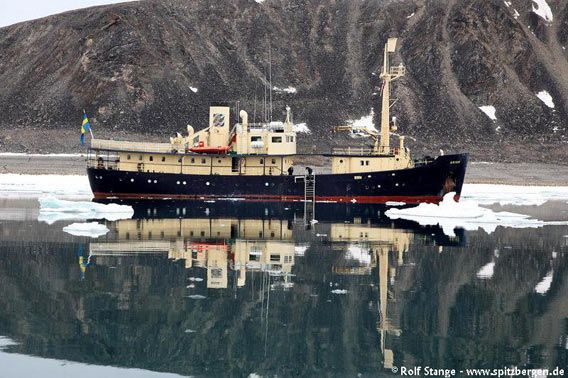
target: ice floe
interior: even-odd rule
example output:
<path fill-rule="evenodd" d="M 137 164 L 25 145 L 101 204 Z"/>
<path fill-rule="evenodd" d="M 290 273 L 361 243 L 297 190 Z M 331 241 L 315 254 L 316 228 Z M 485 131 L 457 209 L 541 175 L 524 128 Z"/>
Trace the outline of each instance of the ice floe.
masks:
<path fill-rule="evenodd" d="M 86 223 L 74 223 L 63 228 L 63 231 L 72 235 L 77 236 L 83 236 L 95 238 L 104 235 L 110 231 L 105 225 L 94 222 L 88 222 Z"/>
<path fill-rule="evenodd" d="M 299 133 L 303 133 L 310 134 L 311 132 L 306 123 L 297 123 L 299 124 L 294 124 L 294 132 Z"/>
<path fill-rule="evenodd" d="M 490 209 L 480 207 L 477 202 L 470 200 L 463 199 L 457 203 L 453 198 L 454 192 L 445 195 L 443 201 L 438 204 L 434 204 L 422 203 L 415 207 L 402 209 L 394 208 L 389 209 L 385 213 L 390 219 L 405 219 L 414 221 L 422 225 L 438 225 L 443 229 L 444 233 L 450 236 L 455 236 L 454 228 L 462 228 L 466 230 L 477 230 L 481 228 L 488 233 L 494 232 L 498 226 L 517 228 L 534 228 L 541 227 L 547 224 L 559 224 L 566 225 L 568 222 L 547 222 L 536 219 L 532 219 L 527 215 L 520 214 L 509 212 L 495 212 Z"/>
<path fill-rule="evenodd" d="M 553 109 L 554 107 L 555 109 L 555 104 L 554 104 L 552 96 L 545 90 L 539 91 L 536 95 L 546 106 Z"/>
<path fill-rule="evenodd" d="M 53 153 L 49 154 L 27 153 L 22 153 L 6 152 L 2 152 L 1 151 L 0 156 L 13 157 L 38 157 L 47 158 L 70 157 L 84 157 L 85 155 L 86 154 L 76 153 Z"/>
<path fill-rule="evenodd" d="M 496 111 L 495 107 L 490 105 L 485 105 L 487 106 L 480 106 L 479 109 L 488 116 L 491 120 L 496 121 L 497 119 L 496 115 Z"/>
<path fill-rule="evenodd" d="M 160 378 L 181 377 L 180 375 L 133 368 L 122 368 L 111 366 L 96 365 L 66 360 L 60 360 L 40 357 L 11 352 L 4 350 L 8 347 L 16 344 L 9 338 L 0 336 L 0 365 L 2 368 L 2 377 L 38 377 L 49 378 L 72 377 L 90 378 L 119 376 L 122 378 Z"/>
<path fill-rule="evenodd" d="M 384 204 L 387 206 L 403 206 L 407 204 L 405 202 L 393 201 L 388 201 Z"/>
<path fill-rule="evenodd" d="M 111 204 L 104 204 L 86 201 L 75 201 L 63 200 L 48 196 L 39 199 L 40 208 L 38 220 L 51 224 L 59 220 L 80 219 L 106 219 L 112 221 L 122 219 L 130 219 L 134 213 L 133 207 L 127 205 Z"/>
<path fill-rule="evenodd" d="M 544 278 L 535 286 L 534 291 L 539 294 L 542 295 L 546 294 L 550 289 L 552 283 L 553 277 L 553 270 L 550 270 Z"/>
<path fill-rule="evenodd" d="M 553 20 L 553 14 L 551 9 L 546 0 L 532 0 L 533 4 L 532 5 L 532 11 L 542 18 L 546 21 L 548 22 L 552 22 Z"/>
<path fill-rule="evenodd" d="M 482 279 L 490 279 L 493 277 L 494 273 L 495 262 L 491 261 L 482 267 L 476 274 L 477 278 Z"/>
<path fill-rule="evenodd" d="M 541 205 L 550 200 L 568 201 L 568 186 L 525 186 L 507 185 L 485 184 L 467 184 L 463 186 L 461 197 L 464 200 L 473 200 L 481 205 L 499 204 L 502 205 Z"/>
<path fill-rule="evenodd" d="M 332 294 L 336 294 L 343 295 L 348 293 L 348 290 L 342 289 L 335 289 L 331 291 Z"/>
<path fill-rule="evenodd" d="M 87 176 L 75 175 L 31 175 L 9 174 L 0 174 L 0 197 L 17 198 L 35 198 L 43 196 L 47 194 L 60 196 L 64 196 L 68 198 L 92 198 L 92 193 Z"/>

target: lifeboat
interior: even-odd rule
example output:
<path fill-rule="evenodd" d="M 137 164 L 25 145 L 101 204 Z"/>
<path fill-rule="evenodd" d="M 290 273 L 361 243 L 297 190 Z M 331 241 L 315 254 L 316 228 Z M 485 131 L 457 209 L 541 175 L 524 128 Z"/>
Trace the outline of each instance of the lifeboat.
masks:
<path fill-rule="evenodd" d="M 195 153 L 212 154 L 226 154 L 231 148 L 231 146 L 219 146 L 215 147 L 211 146 L 205 146 L 204 142 L 200 141 L 196 147 L 193 147 L 189 149 L 190 151 Z"/>

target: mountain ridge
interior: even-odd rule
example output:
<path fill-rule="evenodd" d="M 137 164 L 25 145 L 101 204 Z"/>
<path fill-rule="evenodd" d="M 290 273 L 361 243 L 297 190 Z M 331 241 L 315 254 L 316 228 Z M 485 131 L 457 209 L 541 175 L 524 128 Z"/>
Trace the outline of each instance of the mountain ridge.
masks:
<path fill-rule="evenodd" d="M 45 129 L 67 131 L 76 129 L 85 108 L 100 135 L 111 136 L 119 131 L 161 136 L 184 130 L 188 123 L 199 129 L 205 125 L 209 103 L 223 101 L 239 104 L 258 119 L 264 94 L 263 87 L 268 81 L 268 54 L 272 63 L 272 84 L 277 88 L 295 87 L 297 93 L 273 92 L 274 119 L 282 118 L 285 105 L 292 105 L 296 120 L 306 122 L 312 131 L 305 144 L 325 147 L 350 140 L 329 135 L 330 127 L 366 114 L 380 102 L 379 83 L 376 73 L 380 68 L 383 46 L 389 36 L 399 36 L 399 51 L 395 60 L 406 65 L 408 74 L 394 86 L 393 97 L 397 98 L 392 114 L 399 118 L 401 132 L 421 141 L 415 147 L 430 153 L 439 147 L 446 149 L 471 149 L 480 153 L 488 146 L 516 146 L 512 149 L 529 159 L 533 148 L 545 151 L 567 145 L 568 67 L 564 46 L 568 37 L 568 7 L 562 2 L 549 1 L 554 19 L 548 22 L 533 11 L 534 5 L 523 1 L 390 0 L 358 2 L 283 0 L 217 2 L 172 0 L 134 2 L 88 8 L 0 28 L 0 64 L 0 113 L 0 137 L 19 130 Z M 535 94 L 543 90 L 550 93 L 556 108 L 550 109 Z M 493 121 L 478 107 L 495 106 L 497 119 Z M 4 136 L 0 141 L 0 149 L 11 146 Z M 554 152 L 560 162 L 565 154 Z M 39 140 L 24 148 L 36 148 Z"/>

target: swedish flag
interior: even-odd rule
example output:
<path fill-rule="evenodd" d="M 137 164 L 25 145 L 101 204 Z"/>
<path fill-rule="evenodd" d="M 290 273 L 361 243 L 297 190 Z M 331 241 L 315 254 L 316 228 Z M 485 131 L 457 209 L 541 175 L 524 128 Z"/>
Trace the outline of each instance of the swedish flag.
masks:
<path fill-rule="evenodd" d="M 81 131 L 81 137 L 80 135 L 81 144 L 84 145 L 85 137 L 85 133 L 88 131 L 90 131 L 90 123 L 88 118 L 85 112 L 84 111 L 83 122 L 82 120 Z"/>

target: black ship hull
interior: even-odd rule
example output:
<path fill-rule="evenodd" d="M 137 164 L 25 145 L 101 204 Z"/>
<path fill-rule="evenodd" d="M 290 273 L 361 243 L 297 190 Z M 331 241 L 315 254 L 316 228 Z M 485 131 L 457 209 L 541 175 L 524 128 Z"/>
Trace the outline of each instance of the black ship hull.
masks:
<path fill-rule="evenodd" d="M 237 199 L 259 201 L 305 201 L 305 176 L 293 175 L 267 175 L 257 176 L 235 175 L 203 175 L 123 171 L 106 169 L 88 168 L 87 172 L 92 190 L 96 199 Z M 314 195 L 316 201 L 364 203 L 384 203 L 391 201 L 410 203 L 428 202 L 438 203 L 447 192 L 456 192 L 456 201 L 461 194 L 468 158 L 467 154 L 441 156 L 430 162 L 407 169 L 388 171 L 342 174 L 320 174 L 315 176 Z"/>

